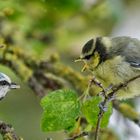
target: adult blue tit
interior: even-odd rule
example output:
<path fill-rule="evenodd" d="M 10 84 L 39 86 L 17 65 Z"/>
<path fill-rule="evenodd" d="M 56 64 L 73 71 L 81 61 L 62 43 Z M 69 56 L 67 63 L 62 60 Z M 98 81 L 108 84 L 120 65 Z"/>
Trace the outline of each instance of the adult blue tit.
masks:
<path fill-rule="evenodd" d="M 15 83 L 11 82 L 11 80 L 6 74 L 2 73 L 0 73 L 0 100 L 1 100 L 6 96 L 7 92 L 11 89 L 16 89 L 21 87 Z"/>
<path fill-rule="evenodd" d="M 140 40 L 134 38 L 123 36 L 119 36 L 121 37 L 116 37 L 112 38 L 108 37 L 98 37 L 91 39 L 83 46 L 82 51 L 80 56 L 80 60 L 84 61 L 85 65 L 83 69 L 90 69 L 96 77 L 104 86 L 105 87 L 109 87 L 109 85 L 114 84 L 112 85 L 117 85 L 131 79 L 132 78 L 137 76 L 140 75 Z M 139 78 L 129 83 L 126 87 L 122 89 L 117 92 L 116 97 L 118 99 L 125 99 L 132 98 L 136 96 L 140 95 L 140 78 Z M 99 93 L 99 89 L 96 87 L 94 88 L 96 93 Z"/>

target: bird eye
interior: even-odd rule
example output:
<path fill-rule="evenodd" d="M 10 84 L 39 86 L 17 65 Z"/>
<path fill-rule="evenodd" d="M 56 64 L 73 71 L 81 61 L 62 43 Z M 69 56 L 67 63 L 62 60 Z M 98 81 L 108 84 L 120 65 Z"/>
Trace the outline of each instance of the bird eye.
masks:
<path fill-rule="evenodd" d="M 3 81 L 3 85 L 6 85 L 8 83 L 5 81 Z"/>
<path fill-rule="evenodd" d="M 89 60 L 91 57 L 91 55 L 88 55 L 84 57 L 84 59 Z"/>

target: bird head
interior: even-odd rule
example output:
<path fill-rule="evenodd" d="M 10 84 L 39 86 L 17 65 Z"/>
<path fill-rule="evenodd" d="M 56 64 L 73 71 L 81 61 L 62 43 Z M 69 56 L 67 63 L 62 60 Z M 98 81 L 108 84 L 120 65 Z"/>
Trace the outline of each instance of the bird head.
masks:
<path fill-rule="evenodd" d="M 11 82 L 11 80 L 6 74 L 2 73 L 0 73 L 0 99 L 4 97 L 5 97 L 6 93 L 11 89 L 16 89 L 21 87 L 15 83 Z"/>
<path fill-rule="evenodd" d="M 79 61 L 83 61 L 85 64 L 82 70 L 83 72 L 86 69 L 90 69 L 92 70 L 99 66 L 102 62 L 106 60 L 108 55 L 107 54 L 109 47 L 111 47 L 111 42 L 110 38 L 106 37 L 96 37 L 98 38 L 91 39 L 86 43 L 85 44 L 82 49 L 82 51 L 79 59 L 76 60 L 76 62 Z"/>

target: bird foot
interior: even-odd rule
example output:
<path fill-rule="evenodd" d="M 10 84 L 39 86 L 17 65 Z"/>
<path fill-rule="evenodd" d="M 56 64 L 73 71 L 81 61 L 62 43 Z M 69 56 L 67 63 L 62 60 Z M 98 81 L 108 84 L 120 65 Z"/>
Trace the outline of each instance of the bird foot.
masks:
<path fill-rule="evenodd" d="M 105 94 L 113 88 L 113 84 L 110 84 L 107 88 L 103 89 L 98 95 L 104 97 L 104 95 L 107 95 Z"/>
<path fill-rule="evenodd" d="M 104 102 L 101 102 L 99 105 L 100 110 L 103 110 L 101 111 L 106 112 L 108 109 L 107 105 L 104 104 Z"/>
<path fill-rule="evenodd" d="M 115 99 L 116 99 L 116 95 L 115 94 L 111 96 L 108 96 L 108 102 L 110 102 Z"/>

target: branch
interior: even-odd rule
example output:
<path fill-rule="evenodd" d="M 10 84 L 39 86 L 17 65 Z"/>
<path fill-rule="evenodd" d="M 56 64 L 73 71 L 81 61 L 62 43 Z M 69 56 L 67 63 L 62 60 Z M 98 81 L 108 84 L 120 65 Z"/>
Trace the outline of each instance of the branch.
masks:
<path fill-rule="evenodd" d="M 3 139 L 4 140 L 24 140 L 22 138 L 17 136 L 14 131 L 14 128 L 12 126 L 1 121 L 0 122 L 0 134 L 2 135 Z"/>
<path fill-rule="evenodd" d="M 138 75 L 132 78 L 127 81 L 125 81 L 125 82 L 118 85 L 113 86 L 112 89 L 113 91 L 108 94 L 109 99 L 110 98 L 114 96 L 116 92 L 125 87 L 130 83 L 139 78 L 140 78 L 140 75 Z"/>
<path fill-rule="evenodd" d="M 99 111 L 97 123 L 95 131 L 95 140 L 98 140 L 99 138 L 99 134 L 101 121 L 104 114 L 104 110 L 101 108 L 100 107 L 100 111 Z M 102 103 L 102 106 L 105 107 L 108 101 L 106 97 Z"/>
<path fill-rule="evenodd" d="M 135 80 L 139 78 L 140 78 L 140 75 L 138 75 L 134 77 L 125 82 L 118 85 L 113 86 L 112 89 L 113 91 L 107 94 L 106 93 L 105 94 L 106 90 L 101 91 L 105 93 L 103 94 L 102 94 L 104 98 L 104 101 L 102 103 L 102 108 L 100 108 L 99 114 L 98 117 L 99 115 L 97 122 L 95 134 L 95 140 L 98 140 L 99 138 L 100 123 L 102 118 L 104 114 L 104 112 L 103 108 L 105 108 L 107 104 L 110 100 L 110 99 L 116 95 L 117 93 L 116 92 L 125 87 L 130 83 Z"/>
<path fill-rule="evenodd" d="M 68 66 L 64 65 L 56 54 L 53 55 L 48 58 L 47 60 L 43 61 L 36 60 L 33 56 L 26 53 L 25 52 L 22 48 L 11 47 L 9 46 L 10 47 L 1 50 L 1 56 L 0 63 L 4 65 L 9 67 L 11 69 L 24 81 L 28 83 L 28 84 L 36 94 L 37 96 L 41 97 L 48 93 L 47 92 L 47 91 L 59 89 L 64 87 L 68 87 L 73 88 L 78 91 L 78 93 L 82 94 L 87 85 L 88 78 L 86 78 Z"/>

